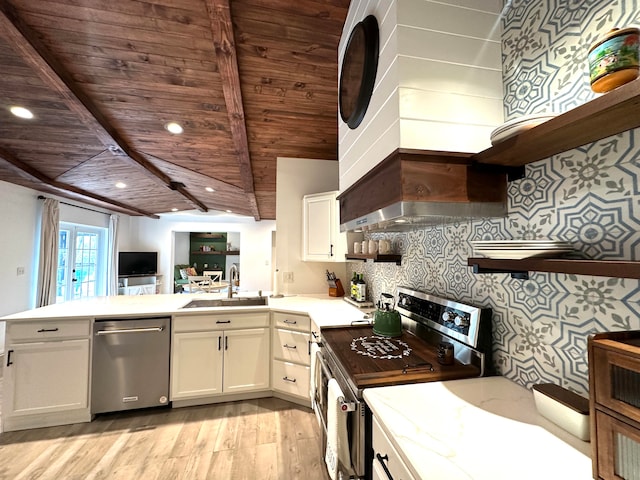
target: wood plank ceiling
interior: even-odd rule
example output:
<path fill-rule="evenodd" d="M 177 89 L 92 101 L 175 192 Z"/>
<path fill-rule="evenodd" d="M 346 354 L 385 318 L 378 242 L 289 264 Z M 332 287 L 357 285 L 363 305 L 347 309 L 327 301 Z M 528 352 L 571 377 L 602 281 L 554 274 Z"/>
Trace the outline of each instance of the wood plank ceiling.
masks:
<path fill-rule="evenodd" d="M 0 0 L 0 180 L 132 215 L 152 216 L 174 210 L 227 211 L 259 219 L 275 219 L 276 157 L 287 157 L 337 160 L 337 47 L 350 0 Z M 9 112 L 11 106 L 23 106 L 33 111 L 34 119 L 20 119 Z M 169 134 L 164 125 L 176 121 L 185 129 L 181 135 Z M 117 181 L 126 184 L 126 188 L 115 188 Z"/>

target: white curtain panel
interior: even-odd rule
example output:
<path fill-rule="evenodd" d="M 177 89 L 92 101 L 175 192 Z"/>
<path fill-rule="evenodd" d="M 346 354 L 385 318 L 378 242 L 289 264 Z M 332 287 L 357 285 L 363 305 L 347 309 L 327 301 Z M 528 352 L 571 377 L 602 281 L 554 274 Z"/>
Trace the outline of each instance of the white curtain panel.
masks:
<path fill-rule="evenodd" d="M 55 303 L 56 299 L 56 280 L 59 240 L 59 202 L 54 199 L 46 198 L 43 203 L 41 223 L 40 254 L 39 265 L 37 306 L 40 307 Z"/>
<path fill-rule="evenodd" d="M 119 216 L 114 214 L 110 215 L 108 238 L 108 282 L 107 295 L 112 296 L 118 295 L 118 246 L 118 230 Z"/>

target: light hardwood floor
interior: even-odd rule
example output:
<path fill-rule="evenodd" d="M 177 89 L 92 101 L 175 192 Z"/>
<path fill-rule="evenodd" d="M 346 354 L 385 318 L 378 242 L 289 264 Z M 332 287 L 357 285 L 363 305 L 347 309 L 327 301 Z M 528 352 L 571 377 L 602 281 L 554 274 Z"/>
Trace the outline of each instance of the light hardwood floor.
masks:
<path fill-rule="evenodd" d="M 88 423 L 0 434 L 0 480 L 34 479 L 83 480 L 95 479 L 124 480 L 213 479 L 217 480 L 278 479 L 328 480 L 323 461 L 319 428 L 312 411 L 278 399 L 264 399 L 176 409 L 157 409 L 102 415 Z"/>

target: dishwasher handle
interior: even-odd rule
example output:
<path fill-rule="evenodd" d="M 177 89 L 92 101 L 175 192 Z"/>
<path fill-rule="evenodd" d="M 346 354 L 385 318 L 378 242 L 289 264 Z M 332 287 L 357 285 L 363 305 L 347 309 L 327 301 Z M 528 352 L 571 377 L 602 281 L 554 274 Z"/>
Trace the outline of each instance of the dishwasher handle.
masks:
<path fill-rule="evenodd" d="M 96 332 L 96 336 L 115 334 L 143 333 L 156 332 L 160 332 L 164 331 L 164 327 L 149 327 L 147 328 L 136 328 L 126 329 L 104 330 L 100 330 Z"/>

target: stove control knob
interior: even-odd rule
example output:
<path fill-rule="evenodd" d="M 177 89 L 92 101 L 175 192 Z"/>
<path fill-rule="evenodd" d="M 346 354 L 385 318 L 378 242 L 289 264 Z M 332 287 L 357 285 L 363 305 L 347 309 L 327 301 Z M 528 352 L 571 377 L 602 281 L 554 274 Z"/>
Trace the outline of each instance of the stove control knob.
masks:
<path fill-rule="evenodd" d="M 446 322 L 453 322 L 455 316 L 453 312 L 449 311 L 445 311 L 442 315 L 442 319 Z"/>
<path fill-rule="evenodd" d="M 456 315 L 454 319 L 454 322 L 456 326 L 461 327 L 465 327 L 469 325 L 469 321 L 465 316 L 461 315 Z"/>

